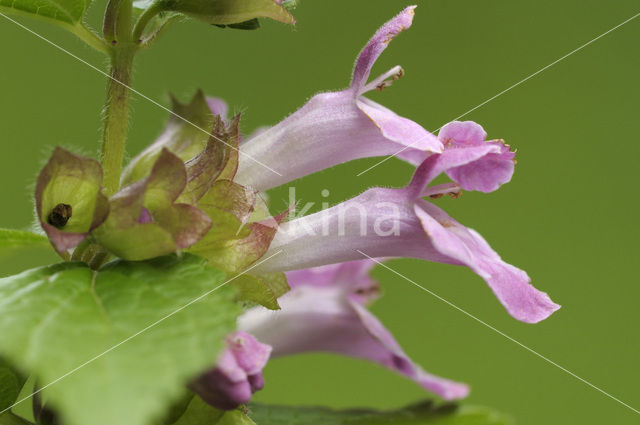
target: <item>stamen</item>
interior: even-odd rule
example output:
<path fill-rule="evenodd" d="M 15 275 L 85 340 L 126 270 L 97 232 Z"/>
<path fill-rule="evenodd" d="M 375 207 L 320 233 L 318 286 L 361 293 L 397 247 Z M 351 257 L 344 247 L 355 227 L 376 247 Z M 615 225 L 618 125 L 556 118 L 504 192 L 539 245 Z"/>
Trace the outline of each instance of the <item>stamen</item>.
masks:
<path fill-rule="evenodd" d="M 451 182 L 443 184 L 425 188 L 421 194 L 422 197 L 429 197 L 432 199 L 436 199 L 440 198 L 445 195 L 449 196 L 456 199 L 462 195 L 462 191 L 460 186 L 457 183 Z"/>
<path fill-rule="evenodd" d="M 394 81 L 399 79 L 404 76 L 404 69 L 400 66 L 395 66 L 385 73 L 376 78 L 370 82 L 361 90 L 360 94 L 370 91 L 374 89 L 380 91 L 392 85 Z"/>

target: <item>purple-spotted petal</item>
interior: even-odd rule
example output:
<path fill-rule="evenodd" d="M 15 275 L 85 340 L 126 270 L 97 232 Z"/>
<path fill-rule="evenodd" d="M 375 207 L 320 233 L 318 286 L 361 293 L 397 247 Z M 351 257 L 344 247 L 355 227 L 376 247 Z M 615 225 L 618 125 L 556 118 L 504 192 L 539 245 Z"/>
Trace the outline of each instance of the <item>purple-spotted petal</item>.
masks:
<path fill-rule="evenodd" d="M 359 303 L 351 299 L 344 289 L 333 285 L 301 285 L 280 299 L 282 310 L 273 313 L 258 306 L 241 316 L 239 323 L 240 328 L 252 333 L 261 340 L 273 346 L 273 357 L 315 351 L 332 352 L 375 362 L 418 383 L 423 388 L 433 392 L 448 400 L 464 397 L 468 392 L 466 385 L 453 382 L 426 373 L 407 356 L 390 333 L 380 322 Z"/>
<path fill-rule="evenodd" d="M 415 212 L 436 249 L 459 264 L 466 265 L 484 279 L 511 316 L 526 323 L 535 323 L 545 319 L 560 307 L 552 301 L 547 294 L 538 290 L 529 283 L 530 279 L 525 272 L 504 262 L 500 257 L 477 232 L 461 225 L 436 206 L 426 201 L 419 201 L 415 207 Z"/>

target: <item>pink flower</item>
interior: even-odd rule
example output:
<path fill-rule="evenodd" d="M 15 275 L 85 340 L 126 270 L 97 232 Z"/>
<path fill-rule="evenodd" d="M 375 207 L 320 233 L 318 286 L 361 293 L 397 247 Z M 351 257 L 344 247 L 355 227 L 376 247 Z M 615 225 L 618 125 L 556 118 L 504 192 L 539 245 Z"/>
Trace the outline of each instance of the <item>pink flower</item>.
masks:
<path fill-rule="evenodd" d="M 465 397 L 469 391 L 468 386 L 427 373 L 410 359 L 383 324 L 366 309 L 366 305 L 378 297 L 379 285 L 367 274 L 376 263 L 368 259 L 290 272 L 286 274 L 293 291 L 278 299 L 282 309 L 276 312 L 260 307 L 253 308 L 240 317 L 240 328 L 257 336 L 260 340 L 273 346 L 273 357 L 313 351 L 331 352 L 372 361 L 414 381 L 424 389 L 437 394 L 447 401 Z"/>
<path fill-rule="evenodd" d="M 265 190 L 338 164 L 359 158 L 393 154 L 404 147 L 423 152 L 441 152 L 444 146 L 437 138 L 418 124 L 364 97 L 364 93 L 376 89 L 382 89 L 403 75 L 403 69 L 397 66 L 368 83 L 371 67 L 393 38 L 412 24 L 415 6 L 407 8 L 380 28 L 363 49 L 357 59 L 350 86 L 342 91 L 316 94 L 307 104 L 275 126 L 260 132 L 242 143 L 239 167 L 236 179 L 238 183 L 260 190 Z M 282 175 L 267 171 L 252 158 L 257 158 Z"/>
<path fill-rule="evenodd" d="M 248 333 L 239 331 L 227 337 L 227 347 L 220 356 L 215 368 L 203 374 L 191 384 L 191 388 L 200 395 L 203 400 L 215 407 L 229 410 L 246 403 L 250 400 L 253 393 L 263 388 L 264 382 L 262 371 L 266 364 L 271 353 L 271 347 L 258 341 Z"/>
<path fill-rule="evenodd" d="M 278 251 L 283 252 L 257 268 L 263 272 L 269 272 L 299 269 L 363 258 L 363 254 L 373 257 L 410 257 L 445 263 L 467 266 L 485 280 L 496 296 L 513 317 L 524 322 L 535 323 L 546 318 L 560 307 L 545 294 L 534 288 L 525 272 L 504 262 L 478 233 L 460 224 L 435 205 L 422 198 L 458 193 L 462 186 L 488 191 L 511 178 L 511 171 L 501 163 L 511 160 L 502 143 L 496 142 L 479 143 L 467 141 L 464 134 L 481 129 L 476 123 L 453 123 L 447 130 L 454 138 L 456 146 L 445 150 L 442 154 L 432 154 L 418 167 L 409 186 L 400 189 L 373 188 L 354 198 L 326 210 L 284 223 L 280 227 L 266 255 Z M 459 182 L 428 187 L 429 183 L 442 172 L 451 173 Z M 495 163 L 500 163 L 494 170 L 490 168 Z M 481 172 L 488 166 L 491 172 Z"/>

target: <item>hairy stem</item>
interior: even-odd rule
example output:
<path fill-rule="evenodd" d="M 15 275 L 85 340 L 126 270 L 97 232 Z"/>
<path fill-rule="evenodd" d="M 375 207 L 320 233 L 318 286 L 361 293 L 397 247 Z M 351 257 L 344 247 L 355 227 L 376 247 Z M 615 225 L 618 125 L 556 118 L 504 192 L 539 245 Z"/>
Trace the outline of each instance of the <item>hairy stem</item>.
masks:
<path fill-rule="evenodd" d="M 142 36 L 144 31 L 146 27 L 152 19 L 162 11 L 162 7 L 160 6 L 159 2 L 155 2 L 152 6 L 145 10 L 139 18 L 135 25 L 132 37 L 134 41 L 138 42 L 142 41 Z"/>
<path fill-rule="evenodd" d="M 103 184 L 108 195 L 114 194 L 118 190 L 128 128 L 130 92 L 128 87 L 131 82 L 133 59 L 136 50 L 135 46 L 129 43 L 123 43 L 112 50 L 110 78 L 107 83 L 107 92 L 104 112 L 103 135 L 101 151 L 101 162 L 104 174 Z"/>

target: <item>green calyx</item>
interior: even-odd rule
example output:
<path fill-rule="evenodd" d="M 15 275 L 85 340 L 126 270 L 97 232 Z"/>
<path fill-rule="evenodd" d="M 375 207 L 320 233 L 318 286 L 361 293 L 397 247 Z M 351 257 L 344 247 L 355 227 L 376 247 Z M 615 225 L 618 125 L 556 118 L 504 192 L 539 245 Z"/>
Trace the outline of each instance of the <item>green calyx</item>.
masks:
<path fill-rule="evenodd" d="M 56 148 L 48 162 L 40 173 L 37 180 L 35 198 L 37 216 L 43 229 L 47 234 L 53 246 L 59 254 L 64 255 L 66 251 L 78 245 L 88 234 L 105 220 L 109 212 L 109 207 L 106 196 L 102 194 L 102 171 L 100 165 L 94 160 L 78 156 L 61 148 Z"/>
<path fill-rule="evenodd" d="M 174 108 L 207 128 L 201 131 L 173 116 L 158 139 L 127 165 L 121 179 L 124 186 L 108 198 L 103 194 L 101 166 L 94 160 L 77 156 L 58 147 L 38 180 L 36 203 L 41 224 L 57 251 L 66 258 L 74 248 L 71 258 L 82 261 L 97 269 L 112 255 L 125 260 L 140 261 L 181 251 L 191 252 L 205 258 L 208 264 L 236 276 L 233 283 L 239 290 L 238 299 L 260 304 L 273 309 L 279 308 L 277 298 L 289 290 L 283 274 L 252 276 L 243 273 L 265 255 L 283 217 L 270 217 L 264 199 L 256 192 L 233 181 L 238 165 L 239 115 L 229 120 L 212 114 L 204 94 L 198 92 L 188 104 L 174 100 Z"/>
<path fill-rule="evenodd" d="M 184 163 L 167 149 L 163 149 L 153 166 L 149 176 L 124 188 L 113 196 L 110 201 L 112 212 L 104 224 L 95 233 L 96 240 L 109 251 L 121 258 L 132 260 L 141 260 L 171 253 L 190 246 L 206 234 L 211 226 L 211 220 L 200 210 L 190 205 L 175 202 L 186 186 L 186 172 Z"/>

